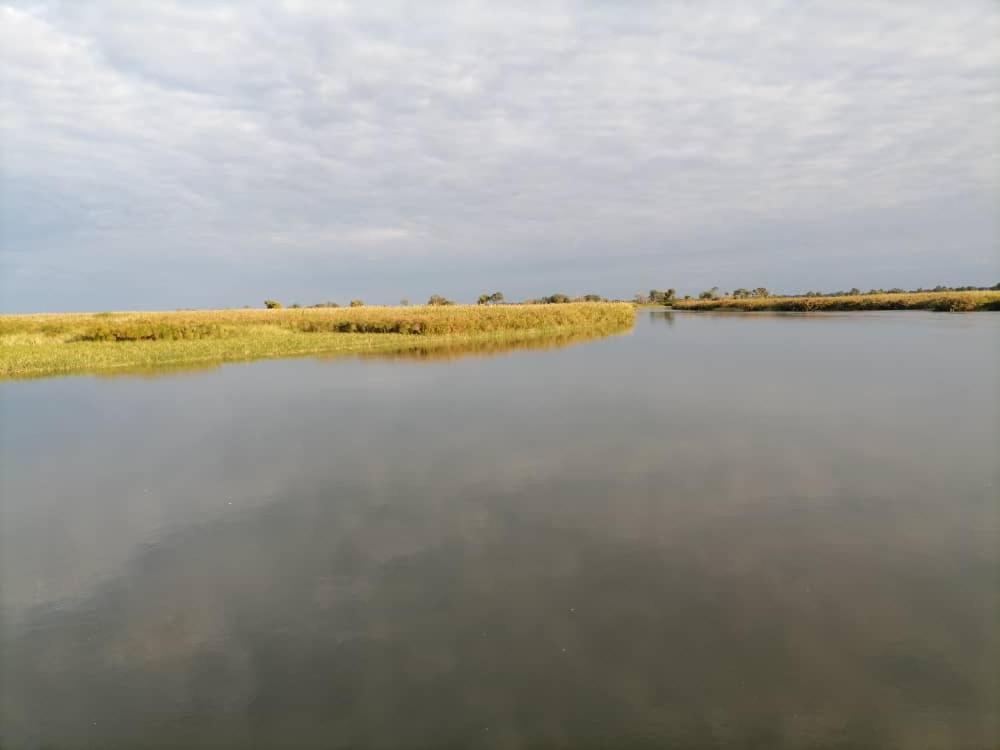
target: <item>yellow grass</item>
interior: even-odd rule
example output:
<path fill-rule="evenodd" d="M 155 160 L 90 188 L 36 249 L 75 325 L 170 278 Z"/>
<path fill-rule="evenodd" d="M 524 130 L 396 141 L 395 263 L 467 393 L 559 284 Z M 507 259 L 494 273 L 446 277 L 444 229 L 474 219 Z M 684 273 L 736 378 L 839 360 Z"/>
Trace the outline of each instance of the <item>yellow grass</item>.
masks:
<path fill-rule="evenodd" d="M 779 311 L 844 311 L 921 309 L 940 311 L 955 311 L 1000 310 L 1000 291 L 988 290 L 984 291 L 951 291 L 941 292 L 866 294 L 822 297 L 804 297 L 726 298 L 703 300 L 674 300 L 673 309 L 688 310 Z"/>
<path fill-rule="evenodd" d="M 634 312 L 628 304 L 580 303 L 551 305 L 322 308 L 271 310 L 240 310 L 50 314 L 0 316 L 0 378 L 27 377 L 63 373 L 158 367 L 310 354 L 423 351 L 466 345 L 489 348 L 575 335 L 599 335 L 627 328 L 634 321 Z"/>

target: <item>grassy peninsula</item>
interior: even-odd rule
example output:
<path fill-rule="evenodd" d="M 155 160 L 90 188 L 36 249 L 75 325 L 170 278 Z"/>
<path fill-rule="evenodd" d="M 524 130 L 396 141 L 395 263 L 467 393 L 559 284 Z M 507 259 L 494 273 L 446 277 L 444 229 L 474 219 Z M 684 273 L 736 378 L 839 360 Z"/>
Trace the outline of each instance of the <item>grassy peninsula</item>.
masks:
<path fill-rule="evenodd" d="M 789 311 L 794 312 L 827 311 L 906 310 L 926 310 L 956 312 L 967 311 L 1000 310 L 1000 290 L 968 290 L 962 291 L 902 292 L 893 293 L 793 296 L 724 296 L 695 299 L 673 299 L 669 303 L 674 309 L 701 311 L 712 310 L 751 311 Z"/>
<path fill-rule="evenodd" d="M 63 373 L 89 372 L 315 354 L 360 354 L 376 352 L 428 351 L 458 346 L 492 347 L 580 335 L 601 335 L 623 330 L 633 324 L 635 312 L 631 304 L 586 302 L 555 305 L 449 305 L 284 309 L 238 309 L 203 311 L 46 314 L 0 316 L 0 378 L 31 377 Z"/>

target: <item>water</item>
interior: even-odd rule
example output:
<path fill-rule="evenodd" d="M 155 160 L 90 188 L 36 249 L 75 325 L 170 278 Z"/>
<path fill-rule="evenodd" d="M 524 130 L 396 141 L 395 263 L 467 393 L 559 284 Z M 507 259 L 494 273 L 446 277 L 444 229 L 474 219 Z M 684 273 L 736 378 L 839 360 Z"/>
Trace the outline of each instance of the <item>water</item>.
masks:
<path fill-rule="evenodd" d="M 564 348 L 439 360 L 309 359 L 258 362 L 161 377 L 78 377 L 1 383 L 2 744 L 9 748 L 272 747 L 365 747 L 991 748 L 999 745 L 998 356 L 1000 314 L 875 313 L 804 316 L 642 313 L 633 333 Z"/>

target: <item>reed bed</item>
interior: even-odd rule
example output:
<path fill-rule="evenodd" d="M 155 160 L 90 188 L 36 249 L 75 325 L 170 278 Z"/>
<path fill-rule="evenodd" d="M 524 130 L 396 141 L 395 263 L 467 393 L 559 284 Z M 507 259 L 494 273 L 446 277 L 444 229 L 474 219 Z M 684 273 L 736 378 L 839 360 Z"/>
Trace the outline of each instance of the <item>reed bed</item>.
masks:
<path fill-rule="evenodd" d="M 822 311 L 909 310 L 927 310 L 952 312 L 994 310 L 1000 310 L 1000 291 L 982 290 L 978 291 L 964 291 L 869 294 L 834 296 L 735 298 L 728 297 L 715 299 L 695 300 L 676 300 L 672 302 L 673 309 L 701 311 L 712 310 L 751 311 L 795 311 L 799 312 Z"/>
<path fill-rule="evenodd" d="M 600 303 L 548 305 L 381 307 L 53 314 L 0 316 L 0 378 L 42 376 L 55 373 L 92 372 L 116 368 L 151 368 L 201 362 L 228 361 L 322 353 L 344 354 L 477 344 L 500 347 L 510 343 L 576 334 L 599 335 L 625 329 L 634 322 L 634 311 L 629 304 Z"/>

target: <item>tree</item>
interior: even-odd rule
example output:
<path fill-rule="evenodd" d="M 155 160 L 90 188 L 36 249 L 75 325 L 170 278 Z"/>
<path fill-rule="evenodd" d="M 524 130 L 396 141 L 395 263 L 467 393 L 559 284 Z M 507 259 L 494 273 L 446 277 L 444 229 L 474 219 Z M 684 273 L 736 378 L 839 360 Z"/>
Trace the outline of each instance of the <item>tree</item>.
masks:
<path fill-rule="evenodd" d="M 302 306 L 298 303 L 292 303 L 290 306 L 291 309 L 300 309 L 301 307 Z"/>
<path fill-rule="evenodd" d="M 732 291 L 732 296 L 737 299 L 742 299 L 747 298 L 751 296 L 750 290 L 743 288 L 739 288 Z"/>
<path fill-rule="evenodd" d="M 763 287 L 758 287 L 751 293 L 753 297 L 765 298 L 770 296 L 770 291 Z"/>
<path fill-rule="evenodd" d="M 666 305 L 671 303 L 677 294 L 674 289 L 669 289 L 665 291 L 654 289 L 650 289 L 648 297 L 642 301 L 654 304 Z M 637 295 L 636 299 L 638 300 L 641 295 Z"/>
<path fill-rule="evenodd" d="M 490 302 L 494 304 L 499 304 L 504 302 L 504 296 L 502 292 L 496 291 L 490 297 Z"/>
<path fill-rule="evenodd" d="M 583 301 L 588 302 L 600 302 L 604 300 L 600 295 L 596 294 L 585 294 L 582 298 Z"/>
<path fill-rule="evenodd" d="M 359 307 L 364 306 L 364 302 L 362 300 L 358 299 L 354 299 L 350 301 L 349 306 L 352 307 Z"/>
<path fill-rule="evenodd" d="M 400 306 L 408 306 L 411 304 L 410 303 L 409 299 L 404 297 L 400 301 Z"/>
<path fill-rule="evenodd" d="M 278 300 L 268 299 L 264 301 L 265 308 L 270 309 L 281 309 L 283 306 Z"/>
<path fill-rule="evenodd" d="M 455 303 L 451 301 L 440 295 L 434 294 L 429 299 L 427 304 L 433 306 L 437 306 L 454 305 Z"/>
<path fill-rule="evenodd" d="M 567 295 L 558 293 L 542 298 L 541 302 L 547 304 L 558 304 L 567 303 L 571 301 Z"/>
<path fill-rule="evenodd" d="M 699 299 L 716 299 L 720 296 L 718 287 L 713 287 L 709 290 L 706 290 L 699 294 Z"/>
<path fill-rule="evenodd" d="M 855 287 L 850 290 L 847 294 L 847 295 L 852 296 L 860 295 L 861 293 L 859 289 Z"/>

